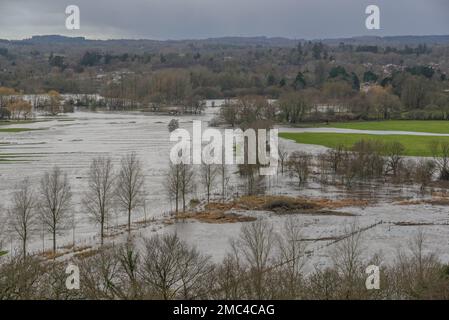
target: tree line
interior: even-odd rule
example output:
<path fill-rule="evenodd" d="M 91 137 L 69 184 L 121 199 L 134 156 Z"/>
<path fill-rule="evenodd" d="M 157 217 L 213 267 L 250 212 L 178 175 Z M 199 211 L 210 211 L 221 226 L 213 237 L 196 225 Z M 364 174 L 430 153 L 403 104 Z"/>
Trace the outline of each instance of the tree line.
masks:
<path fill-rule="evenodd" d="M 11 201 L 5 221 L 8 227 L 1 231 L 13 235 L 20 239 L 21 247 L 21 256 L 26 260 L 28 253 L 28 243 L 37 233 L 41 227 L 52 238 L 52 252 L 55 257 L 57 250 L 57 239 L 64 231 L 75 227 L 75 212 L 73 206 L 73 196 L 71 184 L 66 173 L 56 166 L 50 171 L 43 174 L 37 187 L 34 187 L 28 178 L 20 182 L 11 196 Z M 100 157 L 93 159 L 88 171 L 86 188 L 82 195 L 81 209 L 99 228 L 101 246 L 104 242 L 106 223 L 112 213 L 112 209 L 117 209 L 127 214 L 127 230 L 131 233 L 132 216 L 137 208 L 144 205 L 145 189 L 143 170 L 139 159 L 134 152 L 121 158 L 119 169 L 115 172 L 111 158 Z"/>
<path fill-rule="evenodd" d="M 220 45 L 214 46 L 185 45 L 178 48 L 140 53 L 129 53 L 117 48 L 105 51 L 92 48 L 74 48 L 73 53 L 63 55 L 52 52 L 18 52 L 15 65 L 6 62 L 4 67 L 15 71 L 1 73 L 0 83 L 19 92 L 40 93 L 55 90 L 62 93 L 98 93 L 120 105 L 125 102 L 135 108 L 152 104 L 188 104 L 199 99 L 232 98 L 250 95 L 276 99 L 296 93 L 311 99 L 312 106 L 319 104 L 339 105 L 348 108 L 345 118 L 368 119 L 411 118 L 416 119 L 447 119 L 448 93 L 448 80 L 447 47 L 443 45 L 390 46 L 339 44 L 334 45 L 309 41 L 298 43 L 297 47 L 269 47 Z M 5 60 L 13 58 L 0 57 L 0 64 Z M 31 54 L 33 65 L 27 64 Z M 336 116 L 329 114 L 325 116 L 331 118 Z M 291 119 L 287 121 L 303 121 Z"/>
<path fill-rule="evenodd" d="M 235 300 L 244 299 L 352 300 L 419 299 L 449 299 L 448 266 L 440 261 L 433 253 L 426 250 L 427 238 L 423 230 L 418 230 L 398 252 L 391 262 L 386 263 L 382 254 L 377 252 L 368 252 L 362 229 L 355 220 L 345 228 L 343 236 L 324 249 L 329 258 L 328 263 L 323 267 L 316 266 L 307 271 L 305 267 L 314 252 L 307 247 L 301 224 L 292 218 L 287 218 L 281 231 L 275 232 L 271 223 L 261 220 L 243 225 L 239 236 L 230 242 L 230 248 L 221 262 L 213 262 L 209 256 L 205 255 L 179 238 L 177 234 L 156 235 L 117 246 L 104 247 L 92 256 L 76 258 L 69 261 L 80 268 L 80 290 L 68 290 L 66 286 L 66 263 L 55 262 L 43 263 L 37 258 L 23 259 L 19 256 L 6 260 L 0 256 L 0 299 L 18 300 L 23 299 L 47 299 L 70 300 L 76 299 L 115 300 L 185 299 L 190 300 L 213 299 Z M 365 271 L 368 265 L 380 266 L 380 290 L 367 290 L 365 286 L 367 275 Z"/>

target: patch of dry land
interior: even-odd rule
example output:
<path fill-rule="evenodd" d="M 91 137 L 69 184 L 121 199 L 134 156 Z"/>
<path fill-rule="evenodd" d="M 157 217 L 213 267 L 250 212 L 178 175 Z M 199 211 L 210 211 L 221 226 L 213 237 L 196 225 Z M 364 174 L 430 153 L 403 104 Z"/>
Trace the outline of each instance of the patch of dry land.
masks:
<path fill-rule="evenodd" d="M 206 204 L 196 211 L 192 211 L 176 215 L 176 219 L 194 219 L 202 222 L 211 223 L 226 223 L 247 222 L 256 220 L 254 216 L 245 215 L 245 213 L 257 211 L 270 212 L 281 215 L 286 214 L 302 214 L 319 215 L 342 216 L 355 216 L 355 214 L 338 211 L 333 211 L 333 209 L 338 209 L 346 207 L 364 207 L 370 204 L 367 200 L 348 199 L 334 200 L 320 198 L 311 198 L 280 196 L 274 196 L 247 196 L 241 197 L 232 201 L 223 203 L 219 202 L 213 202 Z"/>

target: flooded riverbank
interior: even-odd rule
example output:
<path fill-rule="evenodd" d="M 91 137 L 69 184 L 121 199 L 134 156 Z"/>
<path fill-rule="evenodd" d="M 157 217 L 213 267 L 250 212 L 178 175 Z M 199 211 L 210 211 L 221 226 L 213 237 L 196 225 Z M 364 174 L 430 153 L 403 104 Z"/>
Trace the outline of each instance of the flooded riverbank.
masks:
<path fill-rule="evenodd" d="M 73 189 L 75 229 L 68 230 L 58 240 L 59 246 L 69 246 L 72 242 L 74 233 L 77 246 L 98 246 L 97 228 L 80 208 L 81 197 L 87 182 L 87 170 L 92 159 L 100 155 L 111 156 L 116 166 L 121 156 L 133 151 L 142 159 L 145 174 L 147 194 L 145 212 L 141 209 L 134 214 L 133 221 L 141 221 L 146 217 L 149 222 L 147 226 L 135 225 L 134 235 L 144 237 L 163 232 L 177 232 L 180 237 L 212 257 L 216 261 L 221 260 L 230 248 L 229 241 L 237 237 L 244 222 L 216 224 L 200 222 L 193 220 L 181 220 L 167 225 L 164 221 L 173 207 L 166 195 L 164 184 L 169 152 L 172 145 L 169 141 L 168 123 L 174 117 L 140 113 L 77 112 L 63 117 L 30 123 L 11 125 L 7 127 L 36 129 L 40 130 L 11 133 L 0 133 L 0 154 L 20 156 L 0 163 L 0 197 L 3 209 L 8 207 L 14 185 L 27 176 L 35 186 L 43 173 L 57 165 L 67 173 Z M 270 187 L 267 193 L 275 195 L 339 199 L 348 198 L 373 199 L 370 206 L 346 207 L 337 210 L 350 213 L 355 216 L 304 215 L 298 214 L 281 215 L 266 211 L 245 211 L 244 215 L 253 215 L 272 224 L 276 230 L 280 230 L 288 217 L 295 219 L 301 227 L 309 254 L 309 267 L 328 264 L 334 241 L 344 234 L 348 226 L 356 220 L 360 228 L 367 228 L 363 233 L 367 254 L 381 253 L 390 261 L 396 252 L 420 229 L 424 229 L 429 239 L 429 245 L 426 250 L 438 252 L 441 259 L 449 263 L 449 209 L 443 205 L 420 204 L 400 205 L 398 199 L 420 198 L 418 188 L 411 186 L 369 186 L 350 191 L 336 186 L 323 187 L 313 179 L 306 187 L 299 190 L 293 179 L 286 174 L 267 178 Z M 219 109 L 209 107 L 203 115 L 177 117 L 180 122 L 180 128 L 192 130 L 192 120 L 202 120 L 205 126 Z M 300 150 L 315 154 L 325 151 L 326 147 L 296 144 L 292 141 L 281 140 L 290 152 Z M 37 252 L 50 248 L 50 238 L 37 232 L 30 244 L 30 251 Z M 115 212 L 107 224 L 111 230 L 126 222 L 125 214 Z M 295 129 L 281 128 L 281 132 L 288 130 L 303 132 L 322 130 L 336 132 L 348 132 L 347 129 L 316 128 L 312 129 Z M 125 232 L 118 232 L 116 236 L 108 238 L 107 242 L 124 242 Z M 199 186 L 191 198 L 202 199 L 204 193 Z M 5 247 L 15 247 L 15 240 L 7 237 Z M 230 184 L 238 184 L 239 178 L 234 173 Z M 389 132 L 376 132 L 381 135 Z"/>

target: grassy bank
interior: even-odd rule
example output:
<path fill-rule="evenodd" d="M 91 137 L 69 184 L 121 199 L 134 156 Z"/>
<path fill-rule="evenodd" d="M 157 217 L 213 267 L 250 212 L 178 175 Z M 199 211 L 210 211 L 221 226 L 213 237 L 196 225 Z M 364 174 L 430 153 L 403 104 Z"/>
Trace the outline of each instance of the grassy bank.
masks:
<path fill-rule="evenodd" d="M 387 121 L 376 121 L 354 122 L 332 123 L 328 125 L 320 125 L 323 126 L 327 126 L 337 128 L 351 129 L 364 130 L 375 130 L 398 131 L 423 132 L 434 133 L 440 133 L 449 134 L 449 121 L 425 120 L 389 120 Z"/>
<path fill-rule="evenodd" d="M 341 144 L 347 147 L 351 147 L 355 143 L 363 139 L 368 140 L 376 140 L 385 143 L 397 141 L 403 144 L 405 148 L 405 151 L 404 155 L 413 156 L 432 156 L 430 149 L 430 145 L 432 141 L 440 141 L 449 142 L 449 137 L 416 136 L 408 135 L 381 135 L 359 134 L 348 134 L 326 133 L 280 133 L 279 136 L 283 138 L 293 140 L 299 143 L 325 146 L 332 148 Z"/>

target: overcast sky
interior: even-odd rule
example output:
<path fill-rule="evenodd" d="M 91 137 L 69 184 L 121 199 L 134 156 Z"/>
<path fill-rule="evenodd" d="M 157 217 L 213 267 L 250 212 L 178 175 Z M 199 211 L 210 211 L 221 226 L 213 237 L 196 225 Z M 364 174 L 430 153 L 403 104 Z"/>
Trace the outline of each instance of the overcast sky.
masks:
<path fill-rule="evenodd" d="M 72 36 L 83 36 L 96 39 L 125 38 L 168 39 L 186 39 L 231 36 L 279 36 L 300 39 L 331 38 L 362 35 L 414 35 L 449 34 L 449 0 L 66 0 L 0 0 L 0 39 L 20 39 L 40 34 L 60 34 Z M 365 25 L 365 7 L 370 4 L 377 4 L 381 10 L 381 30 L 366 30 Z M 81 29 L 74 31 L 65 30 L 65 7 L 72 4 L 79 6 L 81 13 Z"/>

